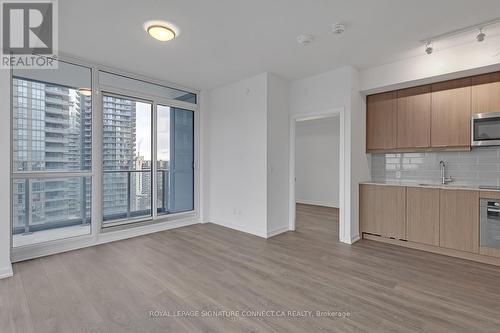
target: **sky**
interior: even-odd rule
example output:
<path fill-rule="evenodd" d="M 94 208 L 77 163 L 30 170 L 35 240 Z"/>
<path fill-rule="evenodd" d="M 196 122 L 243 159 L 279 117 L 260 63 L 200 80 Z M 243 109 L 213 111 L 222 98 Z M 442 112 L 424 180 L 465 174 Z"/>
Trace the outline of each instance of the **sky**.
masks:
<path fill-rule="evenodd" d="M 143 156 L 145 160 L 151 160 L 151 111 L 152 107 L 150 103 L 136 102 L 136 148 L 137 154 Z M 157 134 L 158 132 L 157 143 L 158 148 L 157 157 L 158 160 L 166 161 L 170 159 L 170 108 L 165 106 L 158 105 L 157 126 Z"/>

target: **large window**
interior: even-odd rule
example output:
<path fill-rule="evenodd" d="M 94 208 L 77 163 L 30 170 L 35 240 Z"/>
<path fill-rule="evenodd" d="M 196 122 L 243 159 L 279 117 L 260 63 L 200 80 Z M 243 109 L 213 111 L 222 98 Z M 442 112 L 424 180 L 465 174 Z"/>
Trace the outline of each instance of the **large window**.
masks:
<path fill-rule="evenodd" d="M 80 92 L 91 87 L 91 72 L 89 68 L 60 62 L 59 69 L 50 71 L 49 76 L 42 70 L 24 70 L 14 71 L 12 83 L 12 160 L 13 246 L 15 247 L 90 233 L 91 191 L 92 135 L 92 98 Z"/>
<path fill-rule="evenodd" d="M 173 87 L 95 69 L 89 66 L 58 60 L 58 69 L 36 70 L 16 69 L 12 71 L 12 103 L 11 118 L 12 126 L 11 185 L 13 254 L 14 258 L 36 256 L 37 244 L 44 243 L 42 248 L 73 246 L 73 240 L 61 242 L 59 240 L 77 237 L 80 243 L 91 245 L 99 241 L 97 235 L 105 228 L 141 222 L 158 222 L 179 218 L 166 215 L 195 211 L 195 112 L 197 105 L 197 94 L 182 88 Z M 93 105 L 98 105 L 98 109 L 93 111 Z"/>

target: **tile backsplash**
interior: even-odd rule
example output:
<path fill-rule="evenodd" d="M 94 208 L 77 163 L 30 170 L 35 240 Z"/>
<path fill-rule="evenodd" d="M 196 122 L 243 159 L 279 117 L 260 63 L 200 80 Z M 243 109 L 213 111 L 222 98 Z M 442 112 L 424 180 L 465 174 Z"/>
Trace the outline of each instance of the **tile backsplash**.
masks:
<path fill-rule="evenodd" d="M 406 153 L 372 154 L 371 168 L 372 174 L 372 181 L 379 181 L 383 182 L 396 181 L 403 181 L 411 183 L 435 183 L 440 182 L 441 175 L 439 162 L 443 159 L 446 163 L 446 175 L 451 176 L 454 180 L 453 184 L 460 185 L 500 186 L 500 147 L 486 147 L 482 148 L 475 148 L 471 151 L 463 152 L 438 152 Z"/>

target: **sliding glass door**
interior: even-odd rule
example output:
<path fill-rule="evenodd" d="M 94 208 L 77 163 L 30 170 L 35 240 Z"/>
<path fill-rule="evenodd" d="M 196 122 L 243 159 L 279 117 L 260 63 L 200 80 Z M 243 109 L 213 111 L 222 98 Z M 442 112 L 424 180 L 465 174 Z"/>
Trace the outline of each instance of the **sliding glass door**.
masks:
<path fill-rule="evenodd" d="M 102 152 L 103 168 L 103 224 L 119 220 L 129 220 L 147 217 L 152 215 L 152 108 L 152 103 L 126 97 L 111 95 L 103 95 L 102 104 L 103 108 L 103 148 Z"/>
<path fill-rule="evenodd" d="M 103 225 L 113 225 L 143 220 L 154 217 L 153 211 L 156 207 L 156 215 L 161 215 L 191 211 L 194 210 L 194 111 L 162 105 L 117 95 L 105 94 L 102 101 L 103 107 Z M 154 178 L 152 160 L 156 158 L 156 175 Z M 155 190 L 156 200 L 153 207 L 152 197 Z M 156 105 L 156 118 L 152 115 Z M 151 140 L 156 134 L 156 142 Z M 156 126 L 152 125 L 156 120 Z"/>

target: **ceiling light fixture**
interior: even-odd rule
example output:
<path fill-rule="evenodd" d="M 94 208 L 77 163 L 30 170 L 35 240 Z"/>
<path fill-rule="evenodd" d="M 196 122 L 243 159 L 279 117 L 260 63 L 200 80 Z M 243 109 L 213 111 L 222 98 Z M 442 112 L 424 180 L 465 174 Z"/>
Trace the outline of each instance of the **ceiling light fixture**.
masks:
<path fill-rule="evenodd" d="M 309 34 L 302 34 L 298 36 L 297 37 L 297 42 L 302 45 L 305 46 L 306 46 L 312 43 L 315 37 Z"/>
<path fill-rule="evenodd" d="M 454 37 L 462 35 L 467 35 L 474 31 L 480 31 L 476 36 L 476 41 L 481 42 L 485 40 L 486 35 L 482 30 L 488 27 L 500 24 L 500 17 L 497 18 L 493 19 L 469 26 L 446 32 L 438 35 L 426 38 L 420 41 L 422 43 L 426 46 L 425 50 L 427 54 L 432 54 L 433 50 L 432 46 L 430 46 L 430 41 L 435 42 Z"/>
<path fill-rule="evenodd" d="M 483 32 L 483 28 L 481 28 L 483 27 L 479 28 L 479 32 L 477 36 L 476 37 L 477 41 L 480 42 L 484 41 L 484 40 L 486 36 L 487 35 Z"/>
<path fill-rule="evenodd" d="M 90 88 L 81 88 L 77 90 L 79 91 L 79 93 L 84 96 L 91 96 L 92 92 Z"/>
<path fill-rule="evenodd" d="M 425 48 L 425 52 L 429 55 L 432 54 L 433 50 L 432 43 L 431 41 L 428 41 L 426 44 Z"/>
<path fill-rule="evenodd" d="M 176 36 L 174 30 L 168 27 L 160 25 L 152 25 L 147 28 L 147 31 L 150 36 L 158 40 L 163 41 L 168 41 L 173 40 Z"/>

